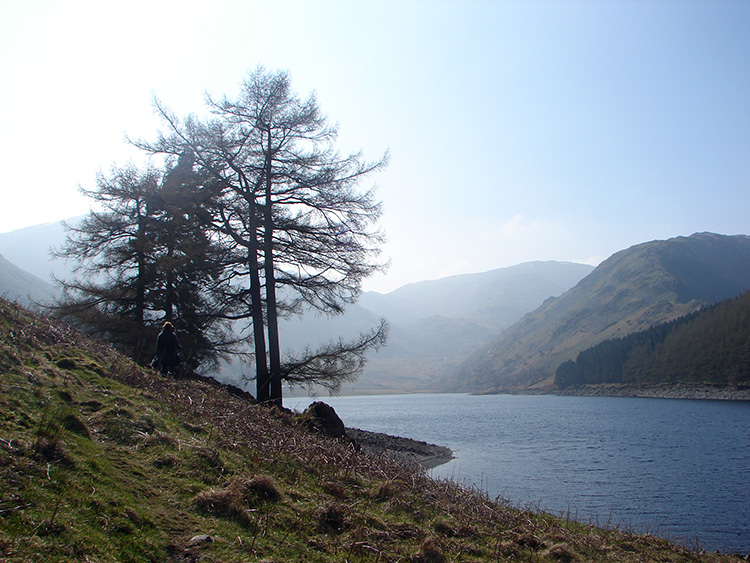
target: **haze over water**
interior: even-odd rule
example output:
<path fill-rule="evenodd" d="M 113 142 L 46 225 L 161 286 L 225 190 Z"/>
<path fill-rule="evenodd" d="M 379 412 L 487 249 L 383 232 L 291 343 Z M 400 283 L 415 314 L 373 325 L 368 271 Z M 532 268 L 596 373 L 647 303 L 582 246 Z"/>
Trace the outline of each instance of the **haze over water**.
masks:
<path fill-rule="evenodd" d="M 433 477 L 450 478 L 503 498 L 518 506 L 538 508 L 583 522 L 660 535 L 693 548 L 697 543 L 704 549 L 748 554 L 750 543 L 750 402 L 733 402 L 623 398 L 490 395 L 492 396 L 436 395 L 333 397 L 322 399 L 334 407 L 347 426 L 423 440 L 453 448 L 456 459 L 431 471 Z M 306 407 L 309 400 L 295 398 L 286 400 L 288 406 L 300 410 Z"/>

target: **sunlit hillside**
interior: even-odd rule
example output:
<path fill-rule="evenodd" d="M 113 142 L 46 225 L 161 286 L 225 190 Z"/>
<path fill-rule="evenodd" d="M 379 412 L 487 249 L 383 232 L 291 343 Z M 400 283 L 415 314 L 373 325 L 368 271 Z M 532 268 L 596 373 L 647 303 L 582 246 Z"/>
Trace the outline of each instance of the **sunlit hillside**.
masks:
<path fill-rule="evenodd" d="M 51 284 L 46 282 L 34 275 L 19 268 L 14 264 L 7 260 L 0 253 L 0 296 L 13 301 L 18 301 L 28 306 L 44 303 L 51 303 L 55 297 L 55 288 Z"/>
<path fill-rule="evenodd" d="M 607 339 L 621 337 L 679 317 L 725 299 L 733 298 L 750 288 L 750 237 L 741 235 L 729 236 L 707 233 L 698 233 L 690 236 L 643 243 L 618 252 L 603 262 L 590 274 L 558 298 L 549 300 L 501 334 L 495 341 L 485 344 L 456 370 L 452 379 L 445 382 L 448 388 L 475 391 L 526 389 L 541 382 L 548 383 L 546 390 L 552 390 L 555 370 L 562 362 L 574 359 L 579 352 Z"/>
<path fill-rule="evenodd" d="M 698 553 L 657 538 L 579 524 L 548 515 L 512 508 L 452 483 L 432 481 L 418 466 L 399 464 L 387 456 L 369 457 L 348 440 L 328 438 L 312 430 L 310 417 L 256 405 L 249 395 L 207 380 L 167 378 L 137 366 L 108 347 L 0 299 L 0 559 L 7 563 L 80 561 L 121 562 L 318 561 L 322 562 L 571 561 L 620 561 L 739 562 L 734 556 Z"/>

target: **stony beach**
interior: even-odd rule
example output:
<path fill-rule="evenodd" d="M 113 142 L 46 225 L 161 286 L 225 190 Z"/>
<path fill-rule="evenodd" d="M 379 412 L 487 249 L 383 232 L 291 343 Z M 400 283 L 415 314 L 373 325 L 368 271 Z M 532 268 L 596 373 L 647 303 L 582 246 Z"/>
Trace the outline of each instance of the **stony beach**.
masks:
<path fill-rule="evenodd" d="M 416 440 L 346 427 L 346 436 L 360 446 L 364 452 L 374 455 L 381 455 L 385 454 L 404 462 L 411 463 L 417 463 L 427 470 L 452 460 L 454 455 L 449 448 Z"/>
<path fill-rule="evenodd" d="M 559 395 L 596 396 L 637 397 L 648 398 L 693 399 L 718 400 L 750 400 L 750 386 L 733 386 L 702 384 L 665 384 L 641 386 L 632 384 L 606 383 L 605 384 L 587 385 L 571 389 L 562 390 L 555 393 Z"/>

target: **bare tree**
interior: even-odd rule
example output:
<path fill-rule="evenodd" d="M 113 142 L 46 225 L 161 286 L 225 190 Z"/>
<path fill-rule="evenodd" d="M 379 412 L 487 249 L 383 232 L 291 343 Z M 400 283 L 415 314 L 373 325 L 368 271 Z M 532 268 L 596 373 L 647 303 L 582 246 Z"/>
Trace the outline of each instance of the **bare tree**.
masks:
<path fill-rule="evenodd" d="M 342 157 L 334 150 L 338 131 L 321 115 L 314 94 L 302 101 L 292 92 L 286 72 L 271 73 L 259 68 L 247 77 L 236 100 L 207 98 L 212 118 L 202 122 L 192 117 L 181 121 L 157 102 L 156 106 L 169 130 L 155 143 L 136 143 L 153 152 L 180 154 L 188 149 L 195 155 L 196 163 L 215 181 L 220 190 L 212 223 L 215 233 L 239 260 L 228 272 L 246 282 L 229 297 L 246 305 L 245 316 L 253 319 L 258 399 L 281 402 L 283 378 L 291 380 L 293 372 L 282 367 L 278 329 L 278 316 L 312 309 L 336 315 L 359 296 L 363 279 L 385 267 L 376 260 L 384 236 L 373 228 L 382 211 L 372 189 L 361 189 L 361 183 L 386 164 L 387 156 L 373 162 L 365 161 L 359 153 Z M 387 332 L 383 323 L 355 345 L 341 347 L 341 354 L 352 354 L 380 342 Z"/>

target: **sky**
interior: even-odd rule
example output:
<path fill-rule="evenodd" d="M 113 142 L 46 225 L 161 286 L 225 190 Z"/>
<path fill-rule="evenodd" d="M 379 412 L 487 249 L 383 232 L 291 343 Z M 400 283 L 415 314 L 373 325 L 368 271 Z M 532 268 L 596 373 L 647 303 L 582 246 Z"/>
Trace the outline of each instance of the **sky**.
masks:
<path fill-rule="evenodd" d="M 119 2 L 60 0 L 0 0 L 0 233 L 84 214 L 90 207 L 78 187 L 95 188 L 96 174 L 145 158 L 125 138 L 152 140 L 163 127 L 153 110 L 154 98 L 181 116 L 205 111 L 205 95 L 235 97 L 244 78 L 259 65 L 288 72 L 295 91 L 303 98 L 313 92 L 330 123 L 338 123 L 340 153 L 358 152 L 373 160 L 390 151 L 390 165 L 362 187 L 376 186 L 384 211 L 380 225 L 388 239 L 381 258 L 390 261 L 388 272 L 365 281 L 364 289 L 387 292 L 408 283 L 494 269 L 534 260 L 574 261 L 595 265 L 615 252 L 643 242 L 706 231 L 728 234 L 750 233 L 750 1 L 391 0 L 291 1 L 215 0 L 208 2 L 158 0 Z"/>

